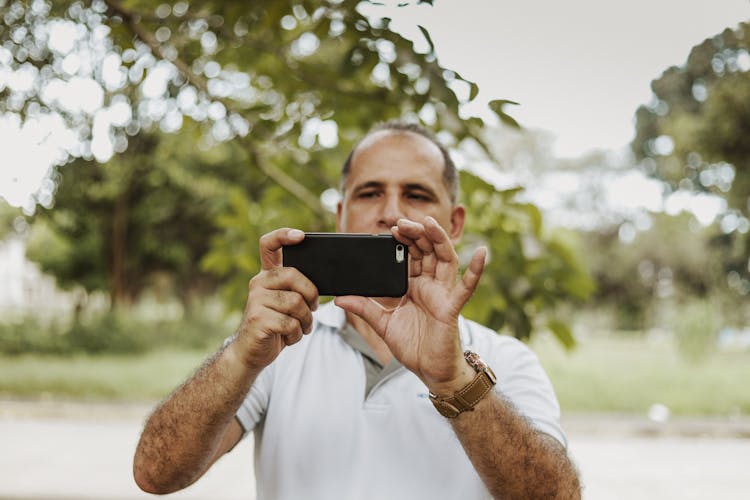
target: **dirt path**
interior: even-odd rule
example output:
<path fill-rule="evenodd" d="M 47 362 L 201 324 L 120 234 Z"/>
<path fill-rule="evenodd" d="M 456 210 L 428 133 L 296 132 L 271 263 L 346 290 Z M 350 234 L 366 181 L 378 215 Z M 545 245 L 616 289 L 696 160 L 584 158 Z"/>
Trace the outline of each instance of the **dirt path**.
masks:
<path fill-rule="evenodd" d="M 750 488 L 750 422 L 689 419 L 660 424 L 632 417 L 602 416 L 569 416 L 565 421 L 570 440 L 570 450 L 580 469 L 586 488 L 584 498 L 592 500 L 609 500 L 654 498 L 682 500 L 716 498 L 726 500 L 745 499 Z M 119 405 L 43 402 L 0 401 L 0 499 L 20 498 L 29 499 L 141 499 L 154 497 L 140 492 L 133 481 L 130 472 L 132 455 L 142 422 L 151 405 Z M 165 498 L 196 499 L 253 499 L 252 443 L 249 438 L 222 460 L 203 478 L 190 488 Z"/>

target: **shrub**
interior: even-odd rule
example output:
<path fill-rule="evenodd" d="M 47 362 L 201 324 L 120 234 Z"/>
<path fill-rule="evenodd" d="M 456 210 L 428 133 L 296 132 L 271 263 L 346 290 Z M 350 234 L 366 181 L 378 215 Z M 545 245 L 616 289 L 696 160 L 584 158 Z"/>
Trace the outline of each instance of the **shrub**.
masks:
<path fill-rule="evenodd" d="M 674 336 L 678 350 L 683 357 L 689 361 L 700 362 L 715 352 L 718 333 L 721 323 L 721 317 L 719 308 L 709 300 L 693 300 L 683 304 L 677 308 L 674 324 Z"/>
<path fill-rule="evenodd" d="M 0 324 L 0 352 L 5 354 L 16 355 L 30 352 L 42 354 L 61 354 L 68 350 L 66 337 L 63 328 L 57 324 L 45 324 L 34 318 L 24 318 L 21 322 Z"/>
<path fill-rule="evenodd" d="M 159 321 L 141 319 L 125 312 L 107 312 L 79 318 L 66 326 L 59 323 L 45 324 L 33 318 L 25 318 L 21 322 L 0 324 L 0 353 L 14 355 L 28 353 L 62 355 L 71 355 L 80 353 L 97 354 L 107 353 L 114 354 L 136 354 L 156 349 L 173 347 L 189 349 L 202 349 L 216 345 L 232 331 L 221 321 L 197 314 L 189 317 Z"/>

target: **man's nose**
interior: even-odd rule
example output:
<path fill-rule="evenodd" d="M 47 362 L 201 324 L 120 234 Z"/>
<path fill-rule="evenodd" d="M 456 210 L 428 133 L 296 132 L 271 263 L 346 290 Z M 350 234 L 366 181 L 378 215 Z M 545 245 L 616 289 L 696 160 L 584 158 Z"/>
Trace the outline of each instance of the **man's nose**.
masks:
<path fill-rule="evenodd" d="M 380 223 L 389 228 L 396 225 L 398 220 L 405 217 L 403 209 L 401 205 L 401 200 L 399 196 L 387 196 L 384 200 L 384 204 L 381 216 Z"/>

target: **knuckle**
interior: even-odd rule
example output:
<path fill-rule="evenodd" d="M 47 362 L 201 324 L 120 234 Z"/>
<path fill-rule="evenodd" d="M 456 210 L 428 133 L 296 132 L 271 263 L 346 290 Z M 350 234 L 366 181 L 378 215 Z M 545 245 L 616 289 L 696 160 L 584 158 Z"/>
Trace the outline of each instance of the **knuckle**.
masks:
<path fill-rule="evenodd" d="M 269 246 L 268 245 L 269 243 L 272 239 L 275 233 L 271 232 L 270 233 L 266 233 L 262 235 L 259 239 L 259 243 L 261 247 Z"/>
<path fill-rule="evenodd" d="M 256 288 L 262 288 L 265 282 L 274 276 L 273 269 L 269 270 L 265 270 L 261 271 L 250 279 L 248 285 L 249 290 L 252 290 Z"/>
<path fill-rule="evenodd" d="M 263 273 L 267 276 L 273 278 L 279 278 L 282 274 L 283 269 L 286 269 L 284 268 L 275 267 L 273 268 L 264 270 Z"/>
<path fill-rule="evenodd" d="M 252 291 L 254 288 L 258 286 L 258 282 L 262 279 L 259 274 L 254 276 L 248 281 L 248 291 Z"/>
<path fill-rule="evenodd" d="M 295 333 L 300 330 L 300 325 L 299 321 L 295 318 L 287 315 L 283 315 L 279 321 L 279 331 L 286 333 Z"/>
<path fill-rule="evenodd" d="M 278 272 L 287 280 L 292 283 L 299 283 L 304 276 L 297 268 L 289 266 L 291 267 L 282 267 L 278 268 Z"/>
<path fill-rule="evenodd" d="M 298 342 L 302 339 L 303 335 L 302 332 L 296 332 L 294 333 L 289 335 L 285 337 L 285 343 L 288 345 L 292 345 Z"/>
<path fill-rule="evenodd" d="M 291 307 L 295 310 L 304 310 L 304 308 L 307 308 L 307 303 L 303 297 L 303 296 L 298 293 L 295 293 L 290 296 L 290 303 Z"/>
<path fill-rule="evenodd" d="M 313 318 L 311 313 L 307 313 L 305 317 L 301 323 L 303 329 L 303 333 L 310 333 L 312 330 L 313 322 Z"/>

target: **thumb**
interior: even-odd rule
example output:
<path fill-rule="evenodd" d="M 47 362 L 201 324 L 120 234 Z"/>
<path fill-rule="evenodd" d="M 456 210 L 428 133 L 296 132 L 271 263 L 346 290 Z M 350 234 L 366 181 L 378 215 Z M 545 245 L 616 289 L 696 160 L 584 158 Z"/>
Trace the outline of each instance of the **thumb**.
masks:
<path fill-rule="evenodd" d="M 356 315 L 364 320 L 379 336 L 384 337 L 392 311 L 385 308 L 372 298 L 357 296 L 341 296 L 334 298 L 334 303 L 346 311 Z"/>
<path fill-rule="evenodd" d="M 291 245 L 300 243 L 304 238 L 304 234 L 301 230 L 286 228 L 281 228 L 265 234 L 259 239 L 261 269 L 270 269 L 282 265 L 282 254 L 281 250 L 284 245 Z"/>

